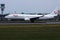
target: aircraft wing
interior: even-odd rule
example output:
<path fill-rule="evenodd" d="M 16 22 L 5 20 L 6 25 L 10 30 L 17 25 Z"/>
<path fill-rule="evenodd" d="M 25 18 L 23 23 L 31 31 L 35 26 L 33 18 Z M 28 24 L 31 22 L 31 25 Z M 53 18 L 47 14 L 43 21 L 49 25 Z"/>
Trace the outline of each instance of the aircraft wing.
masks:
<path fill-rule="evenodd" d="M 40 19 L 38 18 L 45 16 L 43 15 L 39 16 L 30 18 L 31 19 Z"/>
<path fill-rule="evenodd" d="M 34 15 L 36 16 L 25 17 L 25 20 L 35 20 L 41 18 L 39 17 L 43 17 L 43 15 Z"/>

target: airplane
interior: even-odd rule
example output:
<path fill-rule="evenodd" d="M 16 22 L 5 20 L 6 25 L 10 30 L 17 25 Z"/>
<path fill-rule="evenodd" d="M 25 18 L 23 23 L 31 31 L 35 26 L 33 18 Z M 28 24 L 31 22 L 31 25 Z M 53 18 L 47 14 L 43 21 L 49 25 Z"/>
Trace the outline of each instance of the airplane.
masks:
<path fill-rule="evenodd" d="M 58 16 L 58 10 L 55 9 L 52 13 L 45 15 L 41 15 L 35 14 L 37 15 L 25 14 L 15 14 L 17 13 L 13 14 L 10 14 L 4 17 L 9 20 L 16 19 L 24 19 L 26 21 L 27 20 L 33 22 L 38 19 L 40 20 L 43 19 L 50 19 L 56 17 L 54 16 Z"/>
<path fill-rule="evenodd" d="M 10 14 L 4 17 L 8 20 L 17 19 L 17 20 L 22 19 L 26 21 L 27 20 L 33 22 L 35 21 L 33 20 L 39 19 L 37 18 L 44 16 L 42 15 L 37 15 L 25 14 L 18 14 L 14 13 L 16 14 Z"/>

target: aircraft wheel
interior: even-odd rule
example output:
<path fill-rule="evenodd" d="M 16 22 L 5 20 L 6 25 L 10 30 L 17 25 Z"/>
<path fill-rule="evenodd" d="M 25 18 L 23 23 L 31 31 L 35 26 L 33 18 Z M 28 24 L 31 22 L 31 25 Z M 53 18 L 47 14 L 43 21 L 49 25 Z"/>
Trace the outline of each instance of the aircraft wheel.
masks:
<path fill-rule="evenodd" d="M 29 21 L 33 23 L 34 21 L 35 20 L 31 20 Z"/>

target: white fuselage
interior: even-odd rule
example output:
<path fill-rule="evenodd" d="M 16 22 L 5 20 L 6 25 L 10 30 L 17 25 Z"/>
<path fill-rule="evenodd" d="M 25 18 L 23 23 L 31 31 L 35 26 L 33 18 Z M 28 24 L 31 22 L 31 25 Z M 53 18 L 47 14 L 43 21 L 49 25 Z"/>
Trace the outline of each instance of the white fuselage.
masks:
<path fill-rule="evenodd" d="M 21 14 L 11 14 L 7 16 L 5 16 L 5 18 L 10 19 L 19 19 L 30 20 L 31 18 L 42 17 L 44 15 L 33 15 Z"/>

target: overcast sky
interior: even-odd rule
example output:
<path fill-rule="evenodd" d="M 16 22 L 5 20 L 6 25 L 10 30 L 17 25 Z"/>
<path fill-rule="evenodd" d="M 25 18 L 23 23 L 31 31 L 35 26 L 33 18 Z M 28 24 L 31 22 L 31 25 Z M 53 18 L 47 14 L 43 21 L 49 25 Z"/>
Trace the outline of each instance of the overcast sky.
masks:
<path fill-rule="evenodd" d="M 18 13 L 24 12 L 27 13 L 32 13 L 30 12 L 36 13 L 40 13 L 38 12 L 43 13 L 49 13 L 53 11 L 51 10 L 54 10 L 57 6 L 59 9 L 60 4 L 60 0 L 0 0 L 0 5 L 2 3 L 6 4 L 6 7 L 4 13 L 9 13 L 7 12 L 13 13 L 15 11 Z"/>

